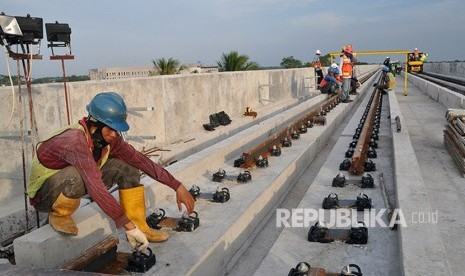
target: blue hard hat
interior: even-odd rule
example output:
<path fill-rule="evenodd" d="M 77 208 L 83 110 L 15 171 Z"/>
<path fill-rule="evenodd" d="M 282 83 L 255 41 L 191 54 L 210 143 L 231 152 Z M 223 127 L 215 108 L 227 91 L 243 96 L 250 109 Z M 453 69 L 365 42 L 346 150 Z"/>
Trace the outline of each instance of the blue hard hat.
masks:
<path fill-rule="evenodd" d="M 126 131 L 130 128 L 126 121 L 127 115 L 127 109 L 124 101 L 122 97 L 118 94 L 114 92 L 103 92 L 96 95 L 92 100 L 86 107 L 86 108 L 90 115 L 102 123 L 117 131 Z"/>
<path fill-rule="evenodd" d="M 339 72 L 338 68 L 330 67 L 328 70 L 328 72 L 335 73 L 339 73 Z"/>
<path fill-rule="evenodd" d="M 390 71 L 390 68 L 388 66 L 384 66 L 382 69 L 383 71 L 388 72 Z"/>

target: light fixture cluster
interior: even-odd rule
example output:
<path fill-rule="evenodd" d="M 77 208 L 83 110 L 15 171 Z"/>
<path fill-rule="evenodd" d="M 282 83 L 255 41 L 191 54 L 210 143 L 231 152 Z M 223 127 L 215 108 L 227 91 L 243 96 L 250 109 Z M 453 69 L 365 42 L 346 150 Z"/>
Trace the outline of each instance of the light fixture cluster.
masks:
<path fill-rule="evenodd" d="M 29 45 L 39 45 L 40 50 L 40 43 L 44 36 L 43 27 L 43 19 L 38 17 L 32 17 L 28 14 L 27 16 L 11 16 L 0 13 L 0 37 L 1 39 L 0 44 L 6 46 L 9 52 L 11 50 L 10 46 L 15 45 L 20 45 L 23 52 L 29 54 Z M 48 46 L 52 48 L 52 56 L 54 47 L 66 47 L 68 50 L 68 54 L 71 54 L 71 45 L 70 47 L 71 39 L 70 37 L 71 33 L 71 29 L 68 24 L 62 23 L 58 23 L 57 21 L 54 23 L 47 23 L 45 24 L 47 39 L 49 43 Z"/>

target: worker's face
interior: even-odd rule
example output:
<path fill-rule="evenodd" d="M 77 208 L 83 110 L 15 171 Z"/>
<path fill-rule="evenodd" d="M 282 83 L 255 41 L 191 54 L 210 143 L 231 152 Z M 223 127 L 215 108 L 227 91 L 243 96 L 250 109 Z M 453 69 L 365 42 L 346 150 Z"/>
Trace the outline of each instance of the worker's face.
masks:
<path fill-rule="evenodd" d="M 104 139 L 107 143 L 110 143 L 114 141 L 118 136 L 118 132 L 111 128 L 107 126 L 106 126 L 102 128 L 102 135 Z"/>

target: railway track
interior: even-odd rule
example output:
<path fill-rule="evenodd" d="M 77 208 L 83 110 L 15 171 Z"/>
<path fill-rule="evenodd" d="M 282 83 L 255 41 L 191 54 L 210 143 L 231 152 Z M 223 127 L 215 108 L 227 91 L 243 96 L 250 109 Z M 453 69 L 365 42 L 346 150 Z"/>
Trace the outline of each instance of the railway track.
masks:
<path fill-rule="evenodd" d="M 465 95 L 465 79 L 461 79 L 448 76 L 431 73 L 425 72 L 421 72 L 423 73 L 410 73 L 413 75 L 420 78 L 427 80 L 440 86 L 443 87 L 447 88 L 455 92 Z"/>

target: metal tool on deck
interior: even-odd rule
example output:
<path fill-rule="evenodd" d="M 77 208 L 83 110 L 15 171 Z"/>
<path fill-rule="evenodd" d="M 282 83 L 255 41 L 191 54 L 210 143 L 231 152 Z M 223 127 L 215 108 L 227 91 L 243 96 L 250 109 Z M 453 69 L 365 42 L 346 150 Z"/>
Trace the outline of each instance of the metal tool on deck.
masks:
<path fill-rule="evenodd" d="M 373 188 L 374 186 L 374 180 L 372 176 L 370 174 L 366 173 L 360 178 L 362 179 L 347 179 L 343 173 L 342 172 L 337 175 L 337 176 L 333 178 L 332 185 L 334 187 L 343 187 L 346 185 L 355 185 L 360 187 L 361 188 Z"/>
<path fill-rule="evenodd" d="M 331 193 L 325 198 L 324 199 L 322 203 L 322 208 L 325 209 L 349 208 L 356 208 L 358 212 L 359 211 L 362 211 L 366 209 L 371 209 L 372 205 L 372 200 L 366 194 L 362 193 L 361 193 L 357 196 L 355 200 L 351 200 L 345 199 L 341 200 L 336 193 Z"/>
<path fill-rule="evenodd" d="M 230 189 L 217 187 L 217 189 L 215 193 L 204 193 L 200 191 L 200 187 L 196 186 L 198 185 L 193 185 L 189 191 L 192 196 L 193 196 L 195 200 L 200 199 L 207 200 L 212 202 L 223 203 L 227 202 L 230 198 L 230 194 L 229 190 Z"/>
<path fill-rule="evenodd" d="M 310 229 L 308 233 L 308 241 L 312 242 L 329 243 L 337 240 L 344 241 L 349 244 L 366 244 L 368 240 L 368 229 L 363 222 L 359 221 L 357 227 L 352 227 L 349 229 L 331 229 L 327 228 L 324 222 L 316 222 Z"/>
<path fill-rule="evenodd" d="M 176 231 L 181 232 L 191 232 L 195 230 L 199 226 L 200 222 L 199 223 L 198 213 L 194 211 L 192 215 L 183 214 L 181 218 L 169 217 L 165 216 L 166 212 L 162 209 L 158 209 L 146 218 L 147 224 L 152 228 L 156 229 L 160 229 L 164 227 L 170 228 Z"/>
<path fill-rule="evenodd" d="M 299 262 L 296 266 L 290 269 L 288 276 L 363 276 L 362 272 L 359 266 L 355 264 L 350 264 L 343 267 L 340 273 L 330 272 L 326 272 L 324 268 L 311 266 L 308 262 Z"/>

